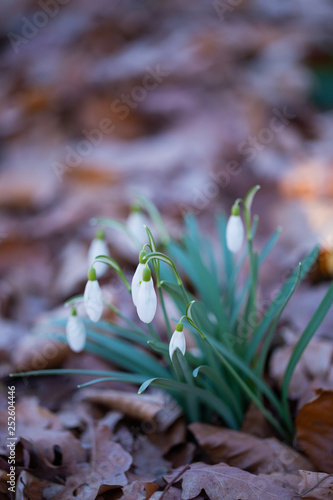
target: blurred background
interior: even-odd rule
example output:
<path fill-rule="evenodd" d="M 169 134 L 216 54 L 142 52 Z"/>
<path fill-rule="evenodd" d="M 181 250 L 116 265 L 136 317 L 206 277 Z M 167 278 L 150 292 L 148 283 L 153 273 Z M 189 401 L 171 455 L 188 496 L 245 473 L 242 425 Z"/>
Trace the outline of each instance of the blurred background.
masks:
<path fill-rule="evenodd" d="M 86 253 L 94 231 L 88 220 L 95 216 L 109 216 L 126 220 L 137 191 L 143 193 L 156 203 L 172 232 L 179 234 L 184 213 L 194 212 L 208 232 L 213 228 L 215 212 L 229 211 L 233 200 L 258 182 L 262 186 L 253 209 L 261 216 L 257 244 L 259 248 L 279 224 L 283 227 L 283 233 L 262 277 L 264 290 L 280 285 L 282 277 L 318 242 L 328 251 L 332 246 L 333 156 L 333 6 L 329 0 L 269 0 L 166 0 L 162 1 L 108 0 L 2 0 L 0 8 L 0 275 L 1 322 L 2 338 L 13 338 L 34 323 L 39 314 L 57 307 L 71 295 L 82 291 L 86 277 Z M 293 307 L 303 312 L 296 321 L 306 321 L 327 285 L 319 283 L 309 294 L 307 288 L 295 298 Z M 112 255 L 129 269 L 134 268 L 136 258 L 121 250 L 116 232 L 107 234 Z M 329 258 L 319 279 L 330 277 Z"/>

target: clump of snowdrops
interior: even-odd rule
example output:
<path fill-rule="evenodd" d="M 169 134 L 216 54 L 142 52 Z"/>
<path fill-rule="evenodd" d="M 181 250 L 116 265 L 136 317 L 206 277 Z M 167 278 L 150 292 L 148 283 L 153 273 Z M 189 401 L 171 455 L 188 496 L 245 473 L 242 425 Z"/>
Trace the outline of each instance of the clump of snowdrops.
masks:
<path fill-rule="evenodd" d="M 96 377 L 82 386 L 86 386 L 103 381 L 122 381 L 140 385 L 140 394 L 151 386 L 159 387 L 173 394 L 191 421 L 210 421 L 213 414 L 218 415 L 232 430 L 240 427 L 250 402 L 254 403 L 282 437 L 291 439 L 293 432 L 293 420 L 288 399 L 288 388 L 294 370 L 304 350 L 328 311 L 333 301 L 333 284 L 330 288 L 298 341 L 285 372 L 282 390 L 279 394 L 265 380 L 264 371 L 274 334 L 281 316 L 299 283 L 315 262 L 318 252 L 316 247 L 292 272 L 268 307 L 263 311 L 257 301 L 258 280 L 260 268 L 277 241 L 281 229 L 276 230 L 259 254 L 252 246 L 259 218 L 251 216 L 251 207 L 259 186 L 254 186 L 243 199 L 237 199 L 231 209 L 230 218 L 220 215 L 216 218 L 216 229 L 219 245 L 216 251 L 210 238 L 201 234 L 196 218 L 192 215 L 185 217 L 186 232 L 180 242 L 170 238 L 157 208 L 145 197 L 138 197 L 138 204 L 125 223 L 106 218 L 92 220 L 99 228 L 90 247 L 88 279 L 83 296 L 75 296 L 65 304 L 72 310 L 66 323 L 55 319 L 50 326 L 65 328 L 66 336 L 62 336 L 76 352 L 87 349 L 119 366 L 119 371 L 101 372 L 86 370 L 53 370 L 25 373 L 25 375 L 64 373 L 80 373 Z M 105 301 L 98 280 L 105 273 L 107 266 L 111 267 L 127 289 L 138 315 L 138 321 L 134 322 L 121 313 L 114 305 Z M 138 248 L 138 265 L 132 277 L 128 277 L 110 254 L 105 237 L 105 229 L 123 231 Z M 153 326 L 157 307 L 161 309 L 165 325 L 163 332 Z M 112 323 L 102 320 L 104 306 L 110 308 L 120 319 Z M 170 317 L 165 301 L 166 294 L 170 296 L 179 315 Z M 160 248 L 148 226 L 147 219 L 153 222 Z M 78 315 L 78 304 L 84 303 L 86 317 Z M 190 335 L 196 347 L 186 349 L 186 340 Z M 248 277 L 240 283 L 241 269 L 248 269 Z"/>

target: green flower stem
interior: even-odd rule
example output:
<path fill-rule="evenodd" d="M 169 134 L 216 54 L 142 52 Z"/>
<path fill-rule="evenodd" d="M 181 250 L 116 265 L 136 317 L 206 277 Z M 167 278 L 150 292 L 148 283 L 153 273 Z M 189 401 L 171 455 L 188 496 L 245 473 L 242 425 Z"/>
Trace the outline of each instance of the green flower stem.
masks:
<path fill-rule="evenodd" d="M 256 297 L 257 275 L 257 268 L 255 259 L 255 255 L 253 249 L 253 244 L 252 235 L 248 239 L 249 259 L 251 280 L 251 284 L 249 296 L 249 302 L 248 315 L 246 323 L 248 326 L 247 331 L 249 334 L 249 320 L 251 320 L 251 324 L 253 331 L 256 326 L 256 310 L 257 312 L 256 305 Z"/>
<path fill-rule="evenodd" d="M 178 380 L 181 383 L 185 381 L 189 386 L 195 386 L 194 378 L 192 372 L 189 367 L 185 358 L 179 349 L 176 349 L 172 357 L 172 365 Z M 191 422 L 200 421 L 200 412 L 199 405 L 197 399 L 191 392 L 187 392 L 185 395 L 188 416 L 189 414 Z"/>
<path fill-rule="evenodd" d="M 113 259 L 107 256 L 97 256 L 94 261 L 93 265 L 97 262 L 99 262 L 105 264 L 109 266 L 114 270 L 125 285 L 128 291 L 131 293 L 131 287 L 118 263 Z"/>
<path fill-rule="evenodd" d="M 179 285 L 183 284 L 179 274 L 173 262 L 169 257 L 164 254 L 160 252 L 154 251 L 155 252 L 148 253 L 145 258 L 145 262 L 148 263 L 151 259 L 155 259 L 160 260 L 166 263 L 170 266 L 171 266 L 176 278 Z"/>
<path fill-rule="evenodd" d="M 154 251 L 146 255 L 145 260 L 146 264 L 153 259 L 158 261 L 162 261 L 169 265 L 172 269 L 174 273 L 178 284 L 181 288 L 185 303 L 186 304 L 188 303 L 188 299 L 186 291 L 180 276 L 173 262 L 169 257 L 162 253 Z M 157 285 L 158 291 L 166 324 L 169 335 L 171 336 L 172 332 L 169 321 L 166 311 L 163 296 L 161 289 L 161 284 L 159 274 L 159 272 L 156 273 Z"/>
<path fill-rule="evenodd" d="M 216 353 L 231 374 L 238 383 L 250 400 L 252 400 L 265 417 L 271 424 L 286 440 L 290 441 L 291 436 L 279 423 L 266 409 L 263 404 L 257 396 L 243 380 L 234 368 L 226 361 L 221 353 L 217 350 L 214 347 L 207 339 L 205 339 L 208 344 Z M 292 424 L 289 421 L 285 422 L 290 430 L 292 430 Z"/>
<path fill-rule="evenodd" d="M 150 323 L 148 324 L 147 325 L 147 326 L 153 339 L 158 340 L 160 340 L 158 335 L 155 329 L 151 323 Z"/>
<path fill-rule="evenodd" d="M 109 309 L 113 312 L 125 322 L 138 333 L 145 338 L 149 338 L 146 332 L 142 329 L 134 322 L 121 313 L 119 309 L 112 304 L 109 303 L 103 300 L 103 304 Z"/>
<path fill-rule="evenodd" d="M 157 284 L 157 286 L 158 294 L 162 309 L 165 322 L 169 338 L 171 338 L 172 334 L 172 331 L 169 319 L 167 313 L 164 300 L 163 293 L 161 288 L 161 284 L 160 280 Z"/>
<path fill-rule="evenodd" d="M 201 337 L 209 346 L 216 354 L 222 362 L 226 368 L 237 382 L 249 399 L 253 401 L 266 418 L 284 438 L 290 441 L 292 432 L 293 430 L 292 423 L 290 427 L 290 422 L 285 422 L 288 428 L 287 432 L 279 423 L 266 409 L 263 404 L 257 396 L 243 380 L 234 368 L 206 337 L 202 331 L 196 326 L 191 317 L 187 316 L 187 319 L 193 327 L 197 330 Z"/>

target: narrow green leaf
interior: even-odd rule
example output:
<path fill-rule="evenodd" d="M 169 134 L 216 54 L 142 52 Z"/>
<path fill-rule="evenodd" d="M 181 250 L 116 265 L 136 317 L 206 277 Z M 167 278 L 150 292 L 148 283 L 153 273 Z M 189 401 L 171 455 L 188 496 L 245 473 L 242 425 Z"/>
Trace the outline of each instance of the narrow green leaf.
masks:
<path fill-rule="evenodd" d="M 195 386 L 192 372 L 189 367 L 184 356 L 180 350 L 177 347 L 173 354 L 172 359 L 172 364 L 178 379 L 181 382 L 186 382 L 190 386 Z M 191 421 L 200 421 L 200 411 L 197 399 L 190 391 L 185 394 L 187 413 Z"/>
<path fill-rule="evenodd" d="M 297 278 L 299 270 L 299 264 L 290 276 L 286 281 L 273 301 L 265 313 L 259 325 L 256 329 L 246 355 L 246 360 L 250 363 L 257 350 L 259 345 L 276 315 L 279 311 L 281 307 L 285 302 L 291 291 Z M 302 280 L 308 272 L 317 258 L 318 252 L 318 247 L 315 247 L 313 251 L 306 257 L 302 263 L 302 267 L 300 276 L 300 280 Z"/>
<path fill-rule="evenodd" d="M 260 186 L 258 185 L 256 185 L 248 192 L 244 200 L 244 204 L 249 214 L 251 213 L 252 204 L 254 199 L 254 197 L 257 192 L 260 188 Z"/>
<path fill-rule="evenodd" d="M 117 274 L 123 282 L 125 285 L 128 291 L 131 292 L 131 287 L 126 278 L 121 268 L 117 262 L 113 259 L 107 256 L 97 256 L 94 262 L 100 262 L 105 264 L 109 266 L 113 269 L 114 269 Z"/>
<path fill-rule="evenodd" d="M 12 373 L 8 375 L 13 378 L 24 377 L 36 376 L 53 375 L 84 375 L 89 376 L 108 377 L 122 375 L 122 372 L 108 371 L 95 370 L 77 369 L 50 369 L 46 370 L 41 370 L 22 372 Z"/>
<path fill-rule="evenodd" d="M 288 391 L 291 378 L 301 356 L 315 333 L 324 319 L 333 303 L 333 282 L 329 288 L 323 299 L 301 336 L 295 347 L 284 375 L 282 390 L 282 397 L 285 408 L 287 407 Z"/>
<path fill-rule="evenodd" d="M 269 422 L 279 431 L 281 435 L 287 439 L 291 438 L 285 430 L 280 424 L 277 419 L 273 417 L 263 404 L 260 398 L 249 386 L 227 360 L 227 355 L 223 355 L 206 336 L 207 343 L 212 346 L 223 363 L 230 373 L 238 383 L 240 387 L 244 392 L 244 393 L 258 408 Z M 257 384 L 259 389 L 262 390 L 274 405 L 279 414 L 284 416 L 284 412 L 283 412 L 279 402 L 274 394 L 265 383 L 250 370 L 249 373 L 252 378 L 256 378 L 258 382 Z M 239 367 L 244 371 L 245 366 L 241 360 L 237 360 L 240 361 Z M 229 356 L 230 353 L 226 352 Z"/>
<path fill-rule="evenodd" d="M 303 265 L 299 264 L 299 271 L 293 286 L 289 294 L 286 298 L 285 302 L 282 306 L 278 314 L 275 318 L 266 337 L 263 345 L 255 368 L 258 375 L 261 377 L 263 373 L 267 358 L 269 350 L 276 328 L 281 317 L 286 307 L 294 293 L 300 281 L 301 271 Z"/>
<path fill-rule="evenodd" d="M 283 416 L 281 405 L 274 393 L 264 381 L 253 372 L 244 361 L 226 348 L 219 342 L 214 339 L 207 336 L 206 338 L 207 342 L 211 345 L 227 368 L 237 380 L 241 387 L 244 389 L 246 384 L 245 380 L 249 379 L 267 398 L 271 403 L 279 414 Z M 235 375 L 235 368 L 237 368 L 243 377 L 241 379 L 238 374 Z M 248 387 L 246 387 L 247 392 Z"/>
<path fill-rule="evenodd" d="M 232 252 L 228 249 L 226 238 L 226 233 L 227 221 L 225 216 L 222 214 L 217 217 L 217 230 L 219 237 L 220 243 L 222 248 L 224 260 L 224 266 L 225 274 L 227 278 L 227 284 L 230 286 L 232 282 L 232 278 L 234 265 L 233 256 Z"/>
<path fill-rule="evenodd" d="M 78 388 L 82 388 L 97 384 L 99 383 L 111 381 L 131 383 L 137 385 L 141 384 L 146 380 L 145 376 L 138 374 L 128 374 L 120 372 L 114 372 L 115 374 L 111 376 L 107 377 L 104 377 L 92 380 L 88 382 L 78 385 Z"/>
<path fill-rule="evenodd" d="M 87 330 L 87 337 L 90 339 L 105 351 L 104 358 L 107 353 L 109 359 L 126 369 L 131 371 L 135 370 L 141 373 L 149 373 L 156 375 L 166 376 L 168 372 L 156 359 L 141 349 L 139 349 L 129 342 L 104 336 L 90 330 Z"/>
<path fill-rule="evenodd" d="M 149 228 L 145 225 L 144 227 L 147 233 L 149 244 L 152 251 L 152 252 L 156 252 L 156 244 L 153 236 Z"/>
<path fill-rule="evenodd" d="M 82 302 L 84 298 L 82 294 L 81 295 L 77 295 L 73 297 L 72 297 L 65 302 L 65 307 L 74 306 L 78 303 Z"/>
<path fill-rule="evenodd" d="M 139 250 L 141 246 L 142 246 L 140 241 L 138 239 L 135 234 L 133 234 L 131 230 L 127 227 L 126 223 L 124 223 L 115 219 L 111 218 L 104 217 L 100 217 L 98 218 L 94 218 L 89 221 L 93 225 L 101 225 L 105 227 L 111 228 L 124 233 L 129 238 L 133 241 L 134 241 L 138 249 Z"/>
<path fill-rule="evenodd" d="M 130 232 L 126 224 L 122 222 L 112 218 L 102 217 L 98 217 L 100 218 L 94 218 L 90 220 L 91 225 L 99 225 L 110 228 L 115 229 L 119 231 L 125 232 L 128 236 L 130 236 Z"/>
<path fill-rule="evenodd" d="M 220 375 L 209 366 L 202 365 L 193 370 L 193 376 L 196 378 L 201 374 L 205 375 L 210 378 L 213 382 L 215 387 L 215 391 L 223 400 L 233 413 L 238 424 L 240 425 L 244 419 L 244 415 L 242 411 L 241 406 L 234 393 L 231 391 L 230 386 Z"/>
<path fill-rule="evenodd" d="M 249 276 L 244 285 L 242 291 L 241 296 L 237 300 L 234 308 L 232 312 L 230 323 L 232 329 L 234 329 L 236 321 L 245 297 L 248 293 L 251 286 L 251 277 Z M 265 246 L 260 254 L 258 261 L 258 269 L 260 268 L 267 258 L 269 254 L 273 248 L 281 232 L 281 228 L 277 228 L 277 229 L 273 234 Z M 236 279 L 237 275 L 232 279 Z"/>
<path fill-rule="evenodd" d="M 209 392 L 201 388 L 193 386 L 183 383 L 168 379 L 157 378 L 153 378 L 144 382 L 139 389 L 138 393 L 141 394 L 151 385 L 172 391 L 185 393 L 190 392 L 196 396 L 208 406 L 216 411 L 225 421 L 230 428 L 237 429 L 237 425 L 231 411 L 224 403 L 224 402 Z"/>
<path fill-rule="evenodd" d="M 181 313 L 183 312 L 184 308 L 187 304 L 185 304 L 184 295 L 183 296 L 181 285 L 167 281 L 161 281 L 161 287 L 172 297 L 178 308 Z"/>

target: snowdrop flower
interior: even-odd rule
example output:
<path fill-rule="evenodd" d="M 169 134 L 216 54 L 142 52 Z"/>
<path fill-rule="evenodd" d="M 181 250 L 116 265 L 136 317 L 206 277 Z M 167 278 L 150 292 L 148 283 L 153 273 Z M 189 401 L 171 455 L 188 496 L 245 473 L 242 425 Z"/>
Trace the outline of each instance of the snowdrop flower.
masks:
<path fill-rule="evenodd" d="M 183 329 L 183 325 L 180 321 L 176 326 L 176 329 L 173 334 L 170 341 L 169 346 L 169 353 L 171 361 L 175 351 L 177 348 L 181 351 L 183 355 L 185 355 L 186 347 L 185 337 L 184 334 Z"/>
<path fill-rule="evenodd" d="M 142 278 L 143 271 L 145 267 L 144 261 L 144 257 L 148 254 L 145 250 L 142 250 L 139 255 L 139 263 L 133 276 L 131 286 L 132 299 L 135 306 L 137 306 L 137 299 Z"/>
<path fill-rule="evenodd" d="M 96 276 L 96 272 L 94 267 L 90 267 L 88 274 L 88 281 L 85 288 L 84 295 L 84 303 L 87 315 L 93 322 L 98 322 L 102 316 L 103 308 L 103 302 L 102 293 L 98 282 Z"/>
<path fill-rule="evenodd" d="M 94 239 L 93 239 L 89 248 L 88 255 L 88 264 L 90 268 L 92 266 L 96 257 L 101 255 L 110 256 L 108 246 L 105 240 L 105 235 L 103 230 L 99 230 L 96 234 Z M 93 265 L 96 271 L 97 278 L 102 277 L 106 273 L 108 265 L 98 262 Z"/>
<path fill-rule="evenodd" d="M 142 322 L 146 323 L 150 323 L 153 319 L 155 315 L 157 307 L 157 299 L 154 287 L 150 269 L 147 267 L 145 267 L 142 273 L 142 279 L 137 296 L 136 302 L 137 312 L 139 317 Z"/>
<path fill-rule="evenodd" d="M 84 348 L 86 340 L 86 332 L 84 324 L 81 318 L 77 315 L 77 311 L 74 307 L 71 314 L 68 319 L 66 327 L 66 334 L 68 343 L 73 352 L 81 352 Z"/>
<path fill-rule="evenodd" d="M 135 241 L 134 240 L 135 249 L 139 245 L 142 247 L 147 241 L 147 234 L 144 226 L 147 222 L 146 219 L 140 210 L 141 209 L 134 208 L 127 218 L 126 224 L 128 229 L 133 236 Z"/>
<path fill-rule="evenodd" d="M 234 253 L 238 252 L 242 245 L 244 237 L 244 229 L 243 225 L 242 220 L 239 214 L 240 211 L 238 205 L 234 205 L 232 208 L 231 215 L 228 221 L 226 231 L 226 235 L 227 245 L 230 251 Z"/>

